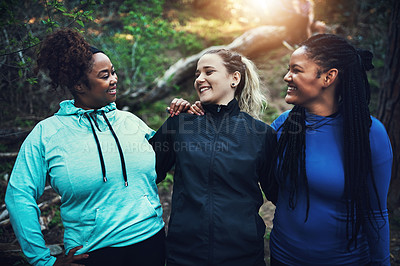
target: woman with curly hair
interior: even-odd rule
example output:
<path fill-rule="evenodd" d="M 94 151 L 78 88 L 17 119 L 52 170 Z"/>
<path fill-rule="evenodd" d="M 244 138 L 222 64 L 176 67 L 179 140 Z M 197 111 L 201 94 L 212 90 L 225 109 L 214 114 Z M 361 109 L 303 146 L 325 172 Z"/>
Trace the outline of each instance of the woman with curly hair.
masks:
<path fill-rule="evenodd" d="M 38 123 L 23 143 L 14 166 L 7 188 L 5 200 L 13 228 L 23 251 L 32 265 L 143 265 L 160 266 L 164 265 L 164 223 L 156 183 L 155 156 L 148 140 L 154 133 L 146 124 L 133 114 L 118 110 L 115 105 L 118 79 L 113 65 L 105 53 L 89 45 L 79 33 L 68 28 L 51 34 L 43 41 L 37 61 L 39 70 L 43 70 L 51 79 L 51 84 L 55 88 L 69 89 L 74 99 L 61 102 L 59 111 L 52 116 Z M 61 217 L 64 228 L 64 246 L 69 256 L 58 258 L 51 256 L 40 229 L 39 219 L 40 211 L 36 202 L 43 192 L 47 181 L 61 197 Z"/>

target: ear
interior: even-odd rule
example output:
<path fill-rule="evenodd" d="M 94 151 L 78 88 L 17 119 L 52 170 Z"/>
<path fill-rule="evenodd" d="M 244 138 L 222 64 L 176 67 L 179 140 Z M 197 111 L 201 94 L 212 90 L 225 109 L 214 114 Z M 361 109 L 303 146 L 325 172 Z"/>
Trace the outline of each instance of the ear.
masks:
<path fill-rule="evenodd" d="M 83 94 L 84 92 L 84 88 L 82 84 L 81 83 L 77 83 L 79 84 L 74 85 L 74 91 L 79 94 Z"/>
<path fill-rule="evenodd" d="M 235 71 L 232 75 L 232 79 L 231 82 L 232 86 L 231 86 L 232 88 L 236 88 L 239 83 L 240 83 L 241 79 L 241 75 L 239 71 Z"/>
<path fill-rule="evenodd" d="M 328 70 L 323 76 L 324 87 L 328 87 L 335 83 L 336 80 L 338 80 L 338 70 L 335 68 L 331 68 L 333 69 Z"/>

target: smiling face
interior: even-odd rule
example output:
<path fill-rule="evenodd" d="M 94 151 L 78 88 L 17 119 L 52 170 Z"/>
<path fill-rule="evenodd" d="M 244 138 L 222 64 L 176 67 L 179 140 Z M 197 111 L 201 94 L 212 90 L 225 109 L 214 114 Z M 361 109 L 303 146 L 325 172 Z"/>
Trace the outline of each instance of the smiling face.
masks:
<path fill-rule="evenodd" d="M 310 110 L 314 110 L 317 105 L 324 104 L 325 100 L 325 95 L 327 91 L 324 87 L 325 86 L 324 79 L 326 74 L 318 75 L 320 68 L 315 62 L 308 58 L 304 47 L 301 47 L 292 53 L 288 71 L 284 78 L 288 85 L 287 93 L 285 97 L 285 101 L 290 104 L 298 105 Z"/>
<path fill-rule="evenodd" d="M 194 86 L 201 102 L 205 104 L 218 104 L 227 105 L 234 97 L 235 89 L 230 85 L 234 84 L 237 85 L 240 81 L 240 75 L 238 71 L 232 74 L 228 74 L 226 67 L 224 66 L 222 58 L 217 54 L 204 54 L 197 63 L 196 78 L 194 84 Z"/>
<path fill-rule="evenodd" d="M 114 68 L 109 58 L 105 54 L 101 53 L 97 53 L 93 55 L 93 67 L 91 71 L 87 74 L 88 86 L 81 84 L 78 86 L 76 88 L 75 106 L 85 109 L 98 109 L 116 100 L 116 93 L 118 78 Z"/>

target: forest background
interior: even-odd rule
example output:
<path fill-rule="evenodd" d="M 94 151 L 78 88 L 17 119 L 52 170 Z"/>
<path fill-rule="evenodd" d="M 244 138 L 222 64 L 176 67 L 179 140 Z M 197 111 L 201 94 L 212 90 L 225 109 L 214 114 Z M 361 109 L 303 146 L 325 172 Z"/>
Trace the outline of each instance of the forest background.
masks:
<path fill-rule="evenodd" d="M 53 90 L 45 76 L 34 76 L 36 53 L 41 41 L 49 33 L 62 27 L 74 28 L 80 31 L 90 43 L 106 52 L 112 60 L 119 77 L 117 105 L 120 109 L 131 111 L 142 119 L 153 129 L 158 129 L 168 116 L 164 109 L 174 97 L 182 97 L 192 102 L 198 97 L 193 89 L 194 76 L 176 81 L 173 76 L 165 77 L 165 73 L 175 67 L 182 67 L 182 59 L 198 54 L 208 47 L 229 44 L 245 33 L 261 26 L 269 25 L 272 30 L 270 39 L 278 39 L 278 45 L 259 49 L 249 57 L 256 63 L 266 91 L 269 95 L 269 106 L 261 119 L 270 124 L 282 111 L 292 108 L 283 101 L 287 85 L 283 82 L 291 52 L 300 40 L 291 40 L 289 32 L 281 31 L 282 26 L 287 28 L 294 14 L 282 6 L 283 0 L 136 0 L 123 1 L 35 0 L 31 1 L 7 0 L 0 2 L 1 25 L 0 40 L 0 239 L 0 261 L 2 265 L 25 265 L 26 261 L 21 253 L 9 222 L 4 202 L 4 196 L 7 184 L 19 147 L 24 139 L 36 123 L 56 112 L 60 101 L 72 98 L 67 91 Z M 391 265 L 400 265 L 400 178 L 399 167 L 400 139 L 399 36 L 399 0 L 314 0 L 315 19 L 326 25 L 326 32 L 341 35 L 357 46 L 373 51 L 375 68 L 368 76 L 372 89 L 371 112 L 385 124 L 392 141 L 394 156 L 394 166 L 388 203 L 391 233 Z M 49 187 L 38 202 L 42 211 L 41 222 L 46 241 L 58 255 L 62 249 L 62 225 L 59 212 L 59 199 Z M 170 198 L 173 180 L 170 173 L 166 180 L 159 184 L 159 191 L 164 210 L 164 220 L 168 222 Z M 271 227 L 274 208 L 266 202 L 260 212 L 267 224 L 266 241 L 266 253 L 268 257 L 268 238 Z M 282 34 L 272 34 L 275 29 Z M 256 39 L 250 46 L 258 44 Z M 160 80 L 165 82 L 160 88 Z"/>

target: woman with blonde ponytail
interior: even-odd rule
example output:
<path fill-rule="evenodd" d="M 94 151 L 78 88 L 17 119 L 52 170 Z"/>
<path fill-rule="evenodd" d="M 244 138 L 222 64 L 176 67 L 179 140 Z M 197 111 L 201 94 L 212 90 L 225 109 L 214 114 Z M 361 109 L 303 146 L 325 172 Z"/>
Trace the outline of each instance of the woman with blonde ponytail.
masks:
<path fill-rule="evenodd" d="M 258 119 L 259 119 L 259 115 L 263 110 L 266 106 L 267 102 L 265 95 L 262 92 L 260 86 L 260 80 L 257 71 L 256 67 L 253 62 L 246 58 L 242 56 L 242 61 L 246 67 L 245 72 L 245 79 L 244 86 L 243 90 L 235 92 L 235 97 L 237 98 L 241 111 L 245 112 Z"/>
<path fill-rule="evenodd" d="M 257 212 L 264 201 L 259 183 L 268 200 L 275 202 L 277 195 L 275 179 L 268 176 L 271 166 L 272 153 L 276 145 L 276 138 L 274 130 L 263 122 L 256 119 L 267 102 L 260 88 L 260 83 L 256 68 L 250 60 L 232 51 L 220 49 L 208 51 L 198 60 L 194 86 L 204 110 L 204 115 L 200 116 L 184 113 L 178 116 L 172 116 L 167 120 L 150 141 L 156 153 L 156 169 L 159 181 L 163 180 L 170 169 L 175 165 L 172 207 L 167 238 L 167 265 L 230 265 L 264 265 L 264 242 L 265 224 Z M 171 105 L 171 115 L 176 108 L 174 101 Z"/>

